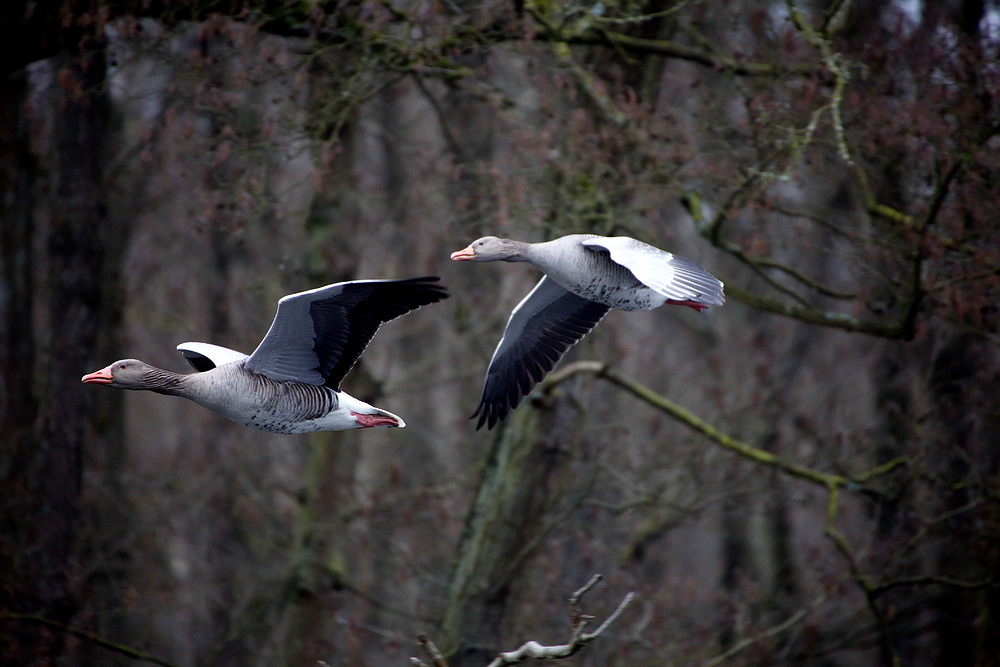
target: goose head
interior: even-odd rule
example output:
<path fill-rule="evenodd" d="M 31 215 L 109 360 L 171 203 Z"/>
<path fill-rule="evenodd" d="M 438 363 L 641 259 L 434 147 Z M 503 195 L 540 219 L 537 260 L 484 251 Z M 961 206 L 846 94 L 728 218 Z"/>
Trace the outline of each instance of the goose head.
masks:
<path fill-rule="evenodd" d="M 87 383 L 108 385 L 116 388 L 138 390 L 160 390 L 176 384 L 176 380 L 171 376 L 175 375 L 154 367 L 137 359 L 124 359 L 115 362 L 100 370 L 82 376 L 82 382 Z"/>
<path fill-rule="evenodd" d="M 522 260 L 525 248 L 528 244 L 508 239 L 503 239 L 493 236 L 487 236 L 474 241 L 467 247 L 451 254 L 451 259 L 457 261 L 518 261 Z"/>

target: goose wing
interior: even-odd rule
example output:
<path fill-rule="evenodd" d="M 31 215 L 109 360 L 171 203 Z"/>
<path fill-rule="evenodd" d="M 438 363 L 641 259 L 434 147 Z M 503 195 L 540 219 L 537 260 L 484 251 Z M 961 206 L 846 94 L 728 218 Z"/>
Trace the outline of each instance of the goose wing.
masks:
<path fill-rule="evenodd" d="M 196 371 L 203 372 L 231 362 L 246 359 L 248 355 L 241 352 L 213 344 L 197 342 L 186 342 L 178 345 L 176 349 L 180 350 L 184 356 Z"/>
<path fill-rule="evenodd" d="M 472 417 L 479 417 L 477 430 L 486 424 L 490 429 L 507 415 L 536 384 L 543 379 L 570 347 L 577 342 L 601 320 L 610 308 L 605 305 L 582 298 L 568 291 L 546 276 L 535 287 L 514 309 L 489 365 L 480 403 Z"/>
<path fill-rule="evenodd" d="M 674 301 L 692 301 L 709 305 L 721 306 L 725 302 L 723 283 L 696 262 L 627 237 L 598 237 L 581 241 L 584 247 L 593 251 L 610 253 L 611 260 L 630 270 L 637 279 L 651 289 Z"/>
<path fill-rule="evenodd" d="M 401 280 L 365 280 L 338 283 L 286 296 L 280 299 L 274 320 L 268 332 L 256 350 L 247 359 L 245 368 L 278 381 L 296 381 L 314 385 L 324 385 L 336 390 L 382 324 L 417 308 L 447 298 L 447 290 L 434 276 Z"/>

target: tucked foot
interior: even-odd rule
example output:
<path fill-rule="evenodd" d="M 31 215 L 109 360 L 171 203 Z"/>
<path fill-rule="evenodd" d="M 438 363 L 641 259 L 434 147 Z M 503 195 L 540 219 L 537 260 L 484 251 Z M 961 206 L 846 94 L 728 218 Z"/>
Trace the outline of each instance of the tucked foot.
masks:
<path fill-rule="evenodd" d="M 351 414 L 362 428 L 381 427 L 397 427 L 400 425 L 397 419 L 392 417 L 375 414 L 362 414 L 352 412 Z"/>

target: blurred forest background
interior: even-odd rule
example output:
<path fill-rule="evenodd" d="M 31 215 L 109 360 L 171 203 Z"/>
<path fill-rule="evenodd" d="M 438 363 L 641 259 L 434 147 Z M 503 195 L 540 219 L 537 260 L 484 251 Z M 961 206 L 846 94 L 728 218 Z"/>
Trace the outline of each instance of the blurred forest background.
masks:
<path fill-rule="evenodd" d="M 567 662 L 582 665 L 1000 665 L 1000 7 L 995 0 L 368 0 L 10 0 L 0 10 L 0 424 L 0 663 L 24 665 L 287 665 L 403 665 L 422 652 L 414 638 L 426 631 L 455 667 L 476 667 L 530 639 L 554 645 L 570 638 L 568 596 L 597 572 L 606 577 L 582 602 L 597 626 L 631 590 L 638 596 L 600 637 Z M 176 343 L 199 339 L 250 352 L 267 330 L 279 296 L 340 280 L 441 275 L 454 297 L 384 326 L 344 388 L 405 418 L 407 429 L 283 436 L 251 431 L 180 399 L 82 385 L 79 376 L 126 356 L 185 371 Z M 475 432 L 471 421 L 487 363 L 511 310 L 538 278 L 526 264 L 453 264 L 448 254 L 487 233 L 535 241 L 575 232 L 628 235 L 692 258 L 724 280 L 729 303 L 702 315 L 686 308 L 611 314 L 498 430 Z"/>

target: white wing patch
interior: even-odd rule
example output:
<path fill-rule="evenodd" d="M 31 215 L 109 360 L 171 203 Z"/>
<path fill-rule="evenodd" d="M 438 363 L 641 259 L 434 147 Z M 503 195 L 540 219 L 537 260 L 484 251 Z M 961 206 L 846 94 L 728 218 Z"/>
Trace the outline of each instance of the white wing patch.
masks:
<path fill-rule="evenodd" d="M 630 270 L 637 279 L 651 289 L 671 300 L 681 301 L 692 300 L 711 305 L 724 305 L 723 283 L 695 262 L 628 237 L 599 237 L 584 240 L 581 245 L 600 251 L 608 251 L 612 260 Z"/>
<path fill-rule="evenodd" d="M 214 363 L 216 367 L 235 361 L 245 359 L 248 355 L 228 348 L 212 344 L 200 342 L 186 342 L 177 345 L 176 349 L 182 351 L 189 351 L 204 356 Z"/>

